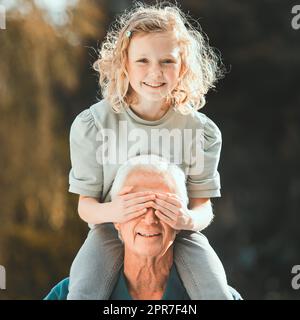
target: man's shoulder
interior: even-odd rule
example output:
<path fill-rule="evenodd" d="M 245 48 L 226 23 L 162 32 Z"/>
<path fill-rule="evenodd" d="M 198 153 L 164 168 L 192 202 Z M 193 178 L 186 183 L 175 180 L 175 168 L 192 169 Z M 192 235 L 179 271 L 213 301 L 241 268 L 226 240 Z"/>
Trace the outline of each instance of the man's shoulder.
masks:
<path fill-rule="evenodd" d="M 69 289 L 69 278 L 65 278 L 53 287 L 46 297 L 45 296 L 44 300 L 67 300 L 67 297 Z"/>

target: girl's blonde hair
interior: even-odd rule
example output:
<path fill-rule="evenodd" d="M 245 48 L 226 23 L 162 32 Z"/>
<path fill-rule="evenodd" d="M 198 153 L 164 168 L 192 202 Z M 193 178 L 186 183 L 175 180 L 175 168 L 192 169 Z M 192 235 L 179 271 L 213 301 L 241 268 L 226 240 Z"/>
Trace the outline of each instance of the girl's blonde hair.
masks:
<path fill-rule="evenodd" d="M 197 110 L 205 105 L 205 95 L 210 88 L 214 88 L 217 80 L 223 77 L 223 64 L 220 58 L 209 45 L 207 37 L 201 30 L 200 25 L 196 30 L 187 19 L 187 15 L 180 10 L 177 6 L 165 1 L 153 5 L 149 5 L 139 2 L 135 2 L 132 9 L 121 14 L 116 20 L 107 34 L 103 42 L 99 51 L 99 56 L 93 65 L 94 69 L 99 72 L 99 83 L 103 97 L 108 100 L 115 112 L 119 112 L 130 105 L 137 102 L 137 96 L 130 94 L 130 90 L 128 74 L 125 67 L 127 59 L 128 46 L 133 35 L 138 34 L 173 31 L 176 36 L 181 47 L 181 56 L 183 68 L 176 87 L 167 97 L 167 101 L 170 101 L 174 108 L 184 114 L 188 113 L 192 110 L 188 105 Z"/>

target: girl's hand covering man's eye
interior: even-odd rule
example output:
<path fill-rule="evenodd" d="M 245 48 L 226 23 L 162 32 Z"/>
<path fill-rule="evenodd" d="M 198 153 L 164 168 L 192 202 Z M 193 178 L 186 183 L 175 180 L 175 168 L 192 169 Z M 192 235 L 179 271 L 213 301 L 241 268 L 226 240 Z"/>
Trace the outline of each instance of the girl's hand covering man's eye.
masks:
<path fill-rule="evenodd" d="M 111 202 L 110 205 L 110 209 L 112 216 L 112 222 L 117 223 L 123 223 L 135 218 L 141 215 L 146 213 L 148 207 L 154 208 L 155 206 L 154 199 L 155 201 L 155 196 L 154 192 L 150 191 L 135 192 L 131 193 L 133 186 L 125 186 Z"/>
<path fill-rule="evenodd" d="M 155 214 L 163 221 L 176 230 L 191 230 L 192 221 L 191 217 L 189 213 L 189 210 L 182 200 L 178 195 L 171 193 L 155 193 L 156 198 L 155 201 Z"/>

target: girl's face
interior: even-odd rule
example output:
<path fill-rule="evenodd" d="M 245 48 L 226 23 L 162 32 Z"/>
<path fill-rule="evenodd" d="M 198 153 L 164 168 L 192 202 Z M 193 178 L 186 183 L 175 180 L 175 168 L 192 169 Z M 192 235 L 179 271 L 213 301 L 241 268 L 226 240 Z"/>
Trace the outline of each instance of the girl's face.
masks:
<path fill-rule="evenodd" d="M 128 60 L 126 64 L 130 84 L 134 91 L 138 96 L 140 104 L 144 101 L 153 102 L 163 102 L 167 94 L 171 92 L 177 85 L 182 63 L 180 53 L 180 48 L 172 32 L 157 32 L 159 33 L 145 34 L 140 34 L 134 35 L 130 42 L 128 49 Z"/>

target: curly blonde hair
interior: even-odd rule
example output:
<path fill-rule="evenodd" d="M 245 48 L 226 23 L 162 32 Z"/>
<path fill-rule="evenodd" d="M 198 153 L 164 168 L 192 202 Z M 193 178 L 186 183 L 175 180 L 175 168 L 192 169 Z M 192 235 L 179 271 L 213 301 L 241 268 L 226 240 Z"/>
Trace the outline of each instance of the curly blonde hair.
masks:
<path fill-rule="evenodd" d="M 178 80 L 177 86 L 167 96 L 167 101 L 170 101 L 174 108 L 183 114 L 187 114 L 192 110 L 188 105 L 197 110 L 205 105 L 205 95 L 210 88 L 214 88 L 217 80 L 223 77 L 223 65 L 221 60 L 214 50 L 208 43 L 208 38 L 201 30 L 200 25 L 196 30 L 187 19 L 187 15 L 180 10 L 177 6 L 166 1 L 150 5 L 139 2 L 134 3 L 132 9 L 127 10 L 117 17 L 116 21 L 108 32 L 100 48 L 98 59 L 94 62 L 93 67 L 99 74 L 99 84 L 103 97 L 108 100 L 115 112 L 119 112 L 130 105 L 137 102 L 137 97 L 130 94 L 131 88 L 127 71 L 125 67 L 128 55 L 128 48 L 132 35 L 149 33 L 173 31 L 176 36 L 181 49 L 181 56 L 184 73 L 183 71 Z"/>

